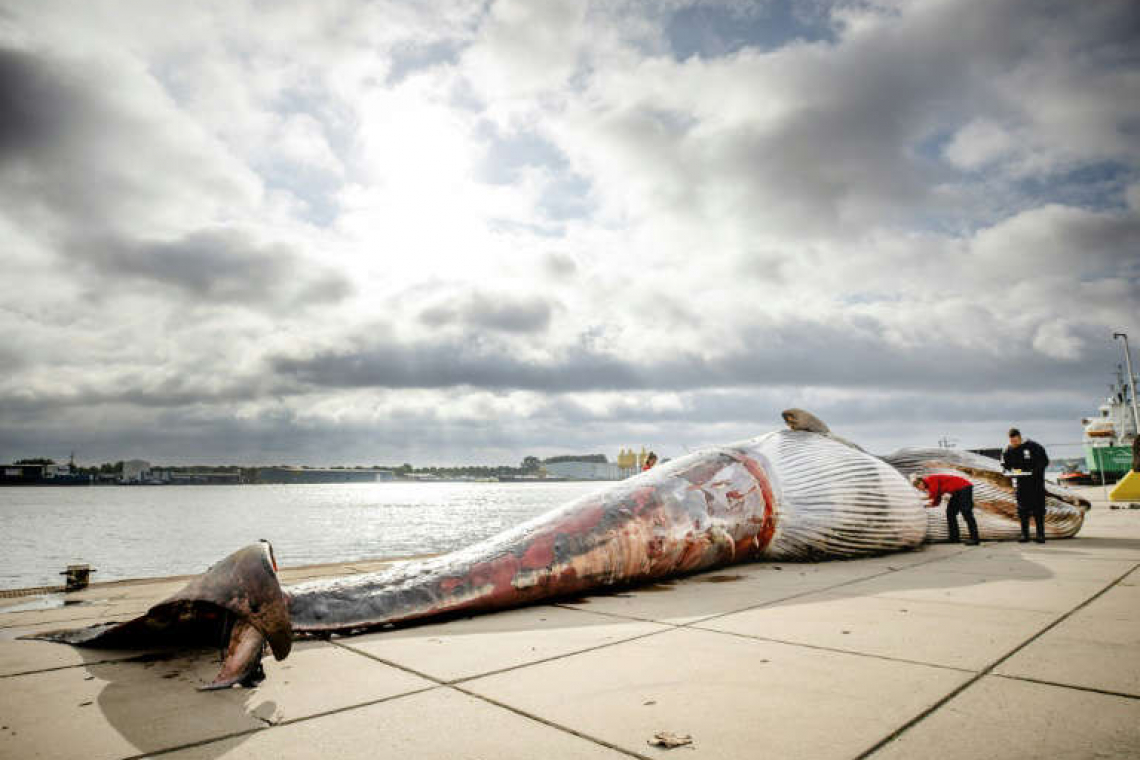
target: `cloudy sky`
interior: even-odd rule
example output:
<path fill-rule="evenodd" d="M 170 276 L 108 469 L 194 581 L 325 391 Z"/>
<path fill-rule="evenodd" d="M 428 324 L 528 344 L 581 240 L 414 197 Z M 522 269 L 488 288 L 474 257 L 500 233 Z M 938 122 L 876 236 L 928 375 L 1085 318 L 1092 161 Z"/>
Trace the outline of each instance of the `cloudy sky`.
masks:
<path fill-rule="evenodd" d="M 200 2 L 0 0 L 0 460 L 36 455 L 90 462 L 136 457 L 167 463 L 516 464 L 524 457 L 648 445 L 666 456 L 775 429 L 786 406 L 811 408 L 840 433 L 878 452 L 950 437 L 961 446 L 1000 445 L 1011 422 L 1042 443 L 1076 442 L 1123 356 L 1113 331 L 1127 331 L 1140 348 L 1140 12 L 1134 0 L 955 0 L 570 2 L 410 0 L 298 2 Z"/>

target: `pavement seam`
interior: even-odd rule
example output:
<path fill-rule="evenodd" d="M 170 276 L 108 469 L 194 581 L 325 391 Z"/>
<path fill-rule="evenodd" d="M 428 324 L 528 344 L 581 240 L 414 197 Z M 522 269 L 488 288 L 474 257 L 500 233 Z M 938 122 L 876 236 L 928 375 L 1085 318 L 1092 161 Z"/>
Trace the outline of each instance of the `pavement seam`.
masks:
<path fill-rule="evenodd" d="M 159 649 L 140 653 L 135 651 L 120 657 L 113 657 L 65 665 L 54 666 L 15 673 L 0 674 L 0 679 L 17 677 L 85 667 L 96 665 L 151 661 L 154 658 L 168 655 L 172 658 L 179 656 L 168 649 Z M 194 650 L 184 650 L 184 653 Z M 212 651 L 206 649 L 200 651 Z"/>
<path fill-rule="evenodd" d="M 602 739 L 581 732 L 577 730 L 554 722 L 542 717 L 462 687 L 459 685 L 453 684 L 448 687 L 458 692 L 550 727 L 570 734 L 600 746 L 607 748 L 624 755 L 642 760 L 658 760 L 649 756 L 638 753 Z"/>
<path fill-rule="evenodd" d="M 1140 563 L 1136 563 L 1121 575 L 1090 597 L 1059 617 L 980 671 L 927 708 L 863 752 L 855 757 L 854 760 L 865 760 L 937 711 L 967 689 L 991 673 L 997 667 L 1082 609 L 1086 607 L 1112 589 L 1130 574 L 1140 567 Z"/>
<path fill-rule="evenodd" d="M 663 630 L 656 630 L 622 639 L 618 641 L 607 642 L 590 647 L 544 658 L 479 674 L 453 679 L 445 682 L 449 685 L 460 684 L 479 679 L 498 675 L 529 667 L 572 657 L 579 655 L 654 636 L 671 631 L 673 627 L 667 627 Z"/>
<path fill-rule="evenodd" d="M 458 692 L 550 727 L 639 760 L 655 760 L 644 755 L 639 754 L 566 726 L 554 722 L 462 687 L 463 682 L 517 669 L 542 662 L 560 659 L 596 649 L 612 646 L 615 642 L 600 645 L 589 650 L 582 650 L 489 673 L 452 680 L 441 679 L 412 669 L 368 652 L 360 650 L 339 642 L 329 641 L 334 645 L 386 665 L 431 681 L 437 685 L 430 688 L 448 688 Z M 634 638 L 643 638 L 661 633 L 664 631 L 654 631 Z M 134 760 L 132 757 L 124 760 Z"/>
<path fill-rule="evenodd" d="M 26 620 L 0 621 L 0 629 L 17 629 L 22 627 L 57 626 L 65 624 L 81 623 L 88 620 L 93 625 L 116 621 L 106 619 L 113 617 L 133 617 L 147 612 L 151 607 L 147 607 L 112 614 L 112 605 L 108 605 L 104 613 L 88 615 L 82 615 L 78 617 L 60 619 L 42 623 Z M 0 610 L 0 614 L 11 615 L 33 615 L 43 611 L 35 610 L 30 610 L 7 613 Z"/>
<path fill-rule="evenodd" d="M 810 649 L 869 658 L 905 664 L 929 667 L 963 673 L 974 673 L 978 671 L 965 667 L 959 667 L 930 662 L 919 661 L 885 655 L 793 641 L 723 630 L 698 628 L 692 628 L 691 630 L 709 633 L 728 635 L 735 637 Z"/>
<path fill-rule="evenodd" d="M 342 641 L 329 639 L 329 643 L 384 664 L 443 685 L 452 685 L 513 671 L 539 664 L 558 660 L 662 634 L 677 629 L 687 629 L 718 633 L 728 633 L 697 628 L 693 626 L 719 617 L 753 609 L 770 604 L 775 604 L 809 594 L 822 592 L 848 584 L 906 570 L 913 567 L 943 560 L 959 553 L 939 557 L 902 568 L 889 569 L 877 574 L 791 595 L 752 606 L 700 618 L 688 623 L 674 623 L 594 610 L 583 610 L 579 607 L 556 603 L 549 605 L 571 611 L 614 618 L 622 620 L 649 623 L 664 626 L 663 630 L 652 631 L 615 641 L 605 642 L 594 646 L 487 672 L 455 679 L 441 679 L 362 650 Z"/>
<path fill-rule="evenodd" d="M 375 661 L 396 669 L 424 679 L 429 680 L 438 685 L 447 685 L 447 681 L 398 663 L 362 650 L 341 642 L 329 639 L 328 643 L 334 646 L 352 653 Z"/>
<path fill-rule="evenodd" d="M 618 619 L 662 625 L 665 629 L 614 642 L 609 642 L 587 649 L 460 679 L 454 679 L 455 684 L 483 677 L 511 671 L 531 665 L 580 654 L 681 628 L 689 628 L 721 617 L 781 603 L 792 599 L 817 593 L 823 593 L 846 585 L 876 578 L 959 556 L 969 550 L 952 553 L 895 569 L 889 568 L 883 572 L 785 596 L 759 604 L 695 619 L 687 623 L 673 623 L 604 611 L 586 610 L 566 604 L 551 604 L 557 608 Z M 329 639 L 329 643 L 417 676 L 443 684 L 453 682 L 438 679 L 391 661 L 380 658 L 346 644 Z M 86 666 L 99 663 L 80 663 L 74 665 L 54 667 L 12 674 L 0 675 L 0 679 Z M 124 661 L 113 659 L 100 662 L 113 662 Z M 696 628 L 692 630 L 707 630 Z"/>
<path fill-rule="evenodd" d="M 922 603 L 946 605 L 962 607 L 971 607 L 981 609 L 1022 612 L 1047 615 L 1063 614 L 1061 610 L 1052 610 L 1023 607 L 1010 607 L 1009 605 L 983 604 L 950 600 L 924 598 L 920 599 L 904 596 L 896 596 L 888 594 L 867 594 L 866 597 L 900 602 Z"/>
<path fill-rule="evenodd" d="M 721 633 L 731 635 L 740 635 L 746 637 L 815 648 L 844 653 L 922 665 L 930 665 L 927 663 L 916 662 L 883 656 L 837 649 L 832 649 L 791 642 L 784 642 L 773 639 L 766 639 L 712 629 L 697 628 L 696 625 L 722 616 L 755 609 L 757 606 L 748 607 L 732 611 L 699 618 L 688 623 L 675 623 L 606 612 L 590 610 L 583 610 L 578 607 L 570 606 L 563 604 L 553 604 L 552 606 L 593 615 L 600 615 L 623 620 L 650 623 L 666 627 L 664 630 L 652 631 L 634 636 L 562 654 L 527 662 L 493 671 L 451 680 L 438 679 L 402 666 L 395 663 L 357 649 L 347 644 L 334 643 L 352 651 L 372 658 L 383 663 L 438 682 L 447 685 L 452 685 L 509 672 L 544 663 L 558 660 L 611 647 L 681 629 L 685 629 L 710 633 Z M 760 605 L 774 604 L 812 593 L 823 592 L 846 584 L 840 583 L 825 588 L 788 596 L 766 602 Z M 879 574 L 857 580 L 864 580 L 895 572 L 900 572 L 906 568 L 890 569 Z M 931 667 L 941 667 L 953 670 L 964 670 L 947 666 L 931 665 Z"/>
<path fill-rule="evenodd" d="M 885 571 L 864 577 L 841 582 L 819 589 L 794 594 L 732 611 L 720 613 L 681 625 L 683 627 L 688 627 L 697 623 L 703 623 L 723 617 L 773 605 L 811 594 L 822 593 L 854 584 L 872 580 L 892 574 L 902 572 L 949 559 L 977 549 L 968 549 L 897 568 L 888 567 Z"/>
<path fill-rule="evenodd" d="M 491 671 L 450 679 L 441 678 L 421 672 L 382 657 L 356 648 L 348 644 L 336 642 L 329 642 L 347 650 L 389 666 L 432 681 L 440 685 L 451 686 L 483 678 L 502 674 L 549 662 L 560 660 L 657 635 L 671 631 L 675 628 L 666 624 L 658 624 L 666 627 L 662 630 L 651 631 L 615 641 L 606 642 L 589 647 L 525 662 Z"/>
<path fill-rule="evenodd" d="M 673 623 L 558 604 L 554 606 L 595 615 L 655 624 L 664 628 L 636 636 L 481 674 L 450 680 L 439 679 L 336 641 L 329 641 L 334 645 L 427 680 L 433 685 L 367 702 L 346 706 L 273 724 L 260 718 L 266 725 L 130 757 L 123 760 L 166 754 L 183 749 L 210 744 L 262 731 L 272 727 L 289 725 L 398 699 L 445 687 L 628 756 L 645 760 L 647 756 L 623 748 L 461 687 L 463 683 L 642 639 L 679 629 L 687 629 L 710 633 L 720 633 L 783 644 L 971 673 L 975 671 L 872 654 L 697 627 L 706 622 L 742 612 L 773 606 L 802 597 L 827 593 L 833 590 L 955 558 L 973 550 L 965 550 L 898 567 L 890 567 L 878 573 L 796 593 L 741 608 L 719 613 L 683 623 Z M 906 731 L 1014 655 L 1062 622 L 1097 599 L 1138 569 L 1140 564 L 1134 564 L 1113 582 L 1056 619 L 949 694 L 928 710 L 858 757 L 865 758 Z M 102 660 L 2 675 L 6 678 L 107 663 L 128 662 L 130 658 Z M 1017 677 L 993 674 L 1000 677 L 1135 699 L 1139 696 Z"/>
<path fill-rule="evenodd" d="M 575 611 L 623 619 L 655 623 L 666 628 L 613 642 L 606 642 L 593 647 L 472 676 L 449 680 L 441 679 L 356 648 L 346 643 L 330 640 L 333 645 L 397 669 L 425 679 L 550 727 L 639 760 L 655 760 L 648 756 L 640 754 L 470 690 L 460 684 L 549 662 L 564 659 L 681 629 L 713 633 L 728 633 L 695 628 L 693 624 L 765 606 L 879 577 L 944 560 L 965 552 L 958 552 L 897 568 L 889 568 L 883 572 L 830 585 L 823 588 L 802 592 L 748 607 L 702 618 L 691 623 L 678 624 L 642 619 L 590 610 L 564 605 L 552 605 Z M 835 650 L 846 654 L 891 659 L 879 656 Z M 952 670 L 960 670 L 943 666 L 932 666 Z M 927 663 L 907 663 L 922 665 Z"/>
<path fill-rule="evenodd" d="M 249 716 L 265 723 L 265 725 L 210 738 L 121 758 L 117 760 L 140 760 L 224 741 L 235 738 L 259 733 L 276 728 L 294 725 L 316 719 L 364 708 L 434 690 L 440 686 L 434 685 L 361 703 L 344 706 L 321 712 L 273 723 L 253 715 Z"/>
<path fill-rule="evenodd" d="M 756 604 L 697 618 L 686 623 L 675 623 L 647 618 L 642 618 L 616 612 L 593 610 L 582 610 L 578 607 L 562 603 L 552 604 L 557 607 L 641 622 L 652 622 L 679 628 L 690 627 L 723 617 L 775 605 L 801 597 L 819 593 L 826 593 L 834 589 L 900 572 L 941 561 L 972 551 L 968 549 L 963 551 L 934 558 L 903 567 L 893 568 L 874 574 L 788 595 Z"/>
<path fill-rule="evenodd" d="M 35 670 L 23 671 L 14 673 L 0 674 L 0 679 L 13 678 L 23 676 L 33 675 L 96 665 L 126 662 L 130 662 L 133 659 L 130 657 L 114 658 L 100 660 L 96 660 L 74 664 L 49 667 Z"/>
<path fill-rule="evenodd" d="M 1029 677 L 998 673 L 993 673 L 992 676 L 1009 680 L 1020 681 L 1075 690 L 1125 698 L 1133 700 L 1140 700 L 1140 695 L 1085 686 L 1074 684 L 1064 683 Z"/>

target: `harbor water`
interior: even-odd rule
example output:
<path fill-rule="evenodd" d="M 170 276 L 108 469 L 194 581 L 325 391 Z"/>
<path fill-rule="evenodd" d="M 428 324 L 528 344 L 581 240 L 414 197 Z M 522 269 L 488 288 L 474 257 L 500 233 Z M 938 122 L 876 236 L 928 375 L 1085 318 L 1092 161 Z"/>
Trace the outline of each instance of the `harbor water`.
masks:
<path fill-rule="evenodd" d="M 391 482 L 370 484 L 193 486 L 0 487 L 0 590 L 61 584 L 60 572 L 69 564 L 85 563 L 96 569 L 94 581 L 196 574 L 236 549 L 262 538 L 271 541 L 281 567 L 440 553 L 466 546 L 571 500 L 610 485 L 598 482 L 512 483 L 444 482 L 432 483 Z"/>

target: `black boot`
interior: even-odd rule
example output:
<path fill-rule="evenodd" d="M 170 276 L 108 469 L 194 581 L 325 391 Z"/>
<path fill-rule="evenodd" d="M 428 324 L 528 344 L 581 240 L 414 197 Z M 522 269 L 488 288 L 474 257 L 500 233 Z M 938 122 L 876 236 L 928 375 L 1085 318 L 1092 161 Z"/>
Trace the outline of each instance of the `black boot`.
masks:
<path fill-rule="evenodd" d="M 980 544 L 978 529 L 976 521 L 971 510 L 963 513 L 963 516 L 966 522 L 969 535 L 969 539 L 963 543 L 966 545 L 972 546 Z"/>
<path fill-rule="evenodd" d="M 1034 518 L 1036 533 L 1036 537 L 1035 541 L 1038 543 L 1045 543 L 1044 526 L 1044 513 L 1035 513 Z"/>
<path fill-rule="evenodd" d="M 1021 543 L 1025 543 L 1029 541 L 1029 518 L 1028 514 L 1019 514 L 1021 534 L 1018 540 Z"/>
<path fill-rule="evenodd" d="M 948 513 L 947 518 L 947 523 L 949 542 L 952 543 L 960 543 L 960 536 L 959 527 L 957 523 L 957 518 L 956 513 Z"/>

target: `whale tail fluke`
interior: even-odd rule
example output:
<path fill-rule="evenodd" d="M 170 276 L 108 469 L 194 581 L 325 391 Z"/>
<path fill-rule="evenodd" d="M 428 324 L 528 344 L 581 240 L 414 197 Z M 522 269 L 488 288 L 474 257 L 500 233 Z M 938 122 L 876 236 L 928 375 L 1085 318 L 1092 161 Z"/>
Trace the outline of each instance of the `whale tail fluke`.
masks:
<path fill-rule="evenodd" d="M 277 660 L 284 659 L 292 648 L 292 635 L 288 599 L 280 587 L 271 546 L 264 540 L 237 551 L 220 561 L 177 593 L 152 607 L 143 615 L 125 622 L 104 623 L 84 628 L 39 632 L 20 638 L 52 641 L 81 646 L 116 649 L 181 644 L 208 646 L 222 645 L 225 654 L 221 671 L 207 689 L 220 688 L 257 679 L 263 647 L 267 643 Z"/>

